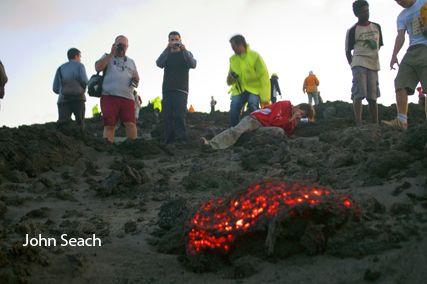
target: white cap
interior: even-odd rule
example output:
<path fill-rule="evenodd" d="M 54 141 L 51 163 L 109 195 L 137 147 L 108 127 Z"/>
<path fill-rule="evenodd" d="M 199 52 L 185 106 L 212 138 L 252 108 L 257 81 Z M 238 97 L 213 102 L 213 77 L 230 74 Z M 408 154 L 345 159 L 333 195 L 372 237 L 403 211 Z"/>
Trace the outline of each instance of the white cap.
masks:
<path fill-rule="evenodd" d="M 309 75 L 313 75 L 314 74 L 313 71 L 309 71 Z"/>

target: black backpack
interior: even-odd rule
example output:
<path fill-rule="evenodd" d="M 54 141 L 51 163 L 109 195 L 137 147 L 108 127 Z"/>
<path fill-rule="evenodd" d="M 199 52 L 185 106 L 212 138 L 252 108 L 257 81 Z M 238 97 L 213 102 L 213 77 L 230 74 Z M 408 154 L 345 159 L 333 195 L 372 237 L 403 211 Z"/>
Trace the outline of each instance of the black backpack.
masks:
<path fill-rule="evenodd" d="M 102 93 L 102 86 L 104 78 L 106 74 L 107 65 L 103 71 L 103 75 L 101 77 L 100 72 L 97 72 L 97 74 L 91 76 L 90 80 L 88 82 L 88 95 L 92 97 L 101 97 Z"/>

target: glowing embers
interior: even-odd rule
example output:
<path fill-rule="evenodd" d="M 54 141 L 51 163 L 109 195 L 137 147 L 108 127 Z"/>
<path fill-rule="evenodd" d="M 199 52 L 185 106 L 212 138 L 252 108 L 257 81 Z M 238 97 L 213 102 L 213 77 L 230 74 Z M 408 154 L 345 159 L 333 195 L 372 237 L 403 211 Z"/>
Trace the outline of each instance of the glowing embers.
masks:
<path fill-rule="evenodd" d="M 336 208 L 341 212 L 356 206 L 350 198 L 337 194 L 332 194 L 326 189 L 309 186 L 305 186 L 295 183 L 277 181 L 273 181 L 248 188 L 246 192 L 228 200 L 218 199 L 214 199 L 204 202 L 201 206 L 201 210 L 195 213 L 189 220 L 189 229 L 186 235 L 187 252 L 191 254 L 197 254 L 206 249 L 215 249 L 225 254 L 231 247 L 236 238 L 267 219 L 276 219 L 282 221 L 293 216 L 297 212 L 299 214 L 306 213 L 314 208 L 323 207 L 319 210 L 328 211 Z M 326 198 L 329 202 L 324 202 Z"/>

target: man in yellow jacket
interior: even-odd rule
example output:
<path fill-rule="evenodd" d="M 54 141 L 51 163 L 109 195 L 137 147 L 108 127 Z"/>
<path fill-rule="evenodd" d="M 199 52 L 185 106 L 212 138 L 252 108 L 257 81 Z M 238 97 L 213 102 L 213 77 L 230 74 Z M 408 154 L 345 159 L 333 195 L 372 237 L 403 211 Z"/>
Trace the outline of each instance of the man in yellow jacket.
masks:
<path fill-rule="evenodd" d="M 160 97 L 156 97 L 155 99 L 150 102 L 153 104 L 154 113 L 156 117 L 159 117 L 159 114 L 162 110 L 162 105 Z"/>
<path fill-rule="evenodd" d="M 245 39 L 242 35 L 235 35 L 230 40 L 231 46 L 235 54 L 230 59 L 230 67 L 227 79 L 227 84 L 232 86 L 231 91 L 231 100 L 229 116 L 229 127 L 233 127 L 237 125 L 239 121 L 239 113 L 245 103 L 248 102 L 249 111 L 251 113 L 259 108 L 260 102 L 262 106 L 268 106 L 270 99 L 270 83 L 268 71 L 263 60 L 259 54 L 251 50 Z"/>
<path fill-rule="evenodd" d="M 319 81 L 316 76 L 317 75 L 314 75 L 313 71 L 309 71 L 309 76 L 305 78 L 303 85 L 303 92 L 306 93 L 307 91 L 308 99 L 309 99 L 308 103 L 311 104 L 312 104 L 312 100 L 314 100 L 314 104 L 317 105 L 318 105 L 318 95 L 317 86 L 319 86 Z"/>

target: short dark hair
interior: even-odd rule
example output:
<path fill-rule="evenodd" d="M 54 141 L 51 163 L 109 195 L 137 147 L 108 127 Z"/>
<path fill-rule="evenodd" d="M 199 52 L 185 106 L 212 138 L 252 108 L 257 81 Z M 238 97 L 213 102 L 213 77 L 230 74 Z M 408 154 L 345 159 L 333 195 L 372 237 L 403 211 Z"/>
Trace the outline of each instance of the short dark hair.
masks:
<path fill-rule="evenodd" d="M 181 37 L 179 33 L 180 32 L 175 31 L 171 31 L 168 36 L 168 40 L 170 40 L 170 36 L 173 35 L 178 35 L 181 40 Z"/>
<path fill-rule="evenodd" d="M 314 106 L 311 105 L 306 103 L 302 103 L 298 105 L 300 109 L 300 110 L 304 110 L 306 113 L 306 117 L 311 119 L 309 120 L 311 121 L 315 121 L 315 115 L 316 115 L 315 111 Z"/>
<path fill-rule="evenodd" d="M 362 8 L 365 6 L 368 6 L 369 8 L 369 3 L 365 0 L 355 0 L 357 1 L 353 2 L 353 11 L 356 17 L 357 17 L 357 16 L 361 9 Z"/>
<path fill-rule="evenodd" d="M 237 45 L 242 44 L 246 49 L 246 42 L 245 38 L 241 35 L 237 35 L 233 36 L 230 40 L 230 44 L 232 41 Z"/>
<path fill-rule="evenodd" d="M 80 50 L 79 50 L 75 48 L 72 48 L 68 50 L 67 55 L 68 59 L 71 60 L 75 58 L 75 56 L 77 56 L 81 53 Z"/>

